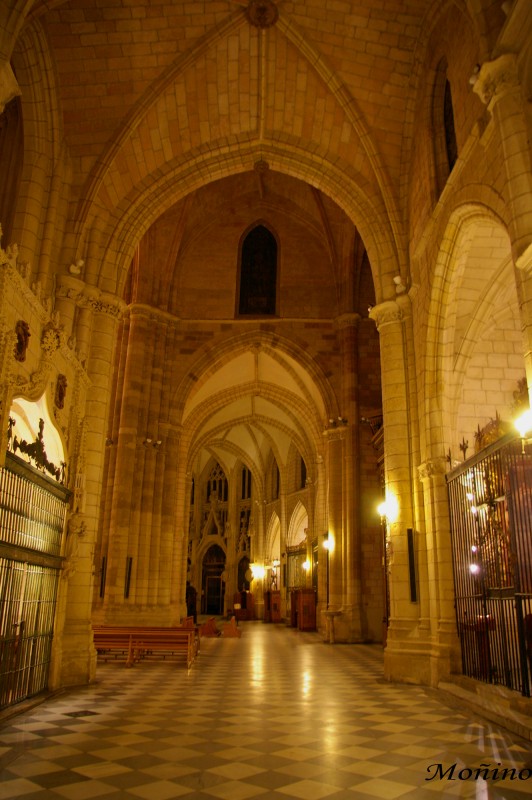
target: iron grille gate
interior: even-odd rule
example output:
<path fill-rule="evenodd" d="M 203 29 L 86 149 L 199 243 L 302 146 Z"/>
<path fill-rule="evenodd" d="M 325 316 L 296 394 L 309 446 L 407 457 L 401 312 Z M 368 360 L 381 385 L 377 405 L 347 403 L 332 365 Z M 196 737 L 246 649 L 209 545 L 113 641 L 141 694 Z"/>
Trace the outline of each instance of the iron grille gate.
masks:
<path fill-rule="evenodd" d="M 6 468 L 0 468 L 0 709 L 33 696 L 47 688 L 53 636 L 56 601 L 61 562 L 60 556 L 67 505 L 68 492 L 62 487 L 56 485 L 8 452 L 6 459 Z"/>
<path fill-rule="evenodd" d="M 530 697 L 532 680 L 532 450 L 513 436 L 508 435 L 447 475 L 449 497 L 457 627 L 461 645 L 463 674 L 482 681 L 502 685 Z"/>
<path fill-rule="evenodd" d="M 0 599 L 0 709 L 37 694 L 46 689 L 51 652 L 57 584 L 59 570 L 47 567 L 0 558 L 0 583 L 2 595 Z"/>

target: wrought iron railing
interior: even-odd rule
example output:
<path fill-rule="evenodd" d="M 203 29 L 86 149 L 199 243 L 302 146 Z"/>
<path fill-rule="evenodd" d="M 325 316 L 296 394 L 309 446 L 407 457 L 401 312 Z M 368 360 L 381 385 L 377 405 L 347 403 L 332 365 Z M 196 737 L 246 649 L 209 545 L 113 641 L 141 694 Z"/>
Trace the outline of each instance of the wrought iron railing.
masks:
<path fill-rule="evenodd" d="M 5 468 L 0 468 L 0 709 L 33 696 L 46 689 L 51 658 L 56 601 L 61 564 L 60 558 L 67 506 L 68 490 L 36 472 L 8 452 Z"/>
<path fill-rule="evenodd" d="M 530 697 L 532 682 L 532 450 L 529 445 L 510 434 L 462 464 L 448 475 L 457 628 L 461 644 L 463 674 L 485 682 L 503 685 Z"/>

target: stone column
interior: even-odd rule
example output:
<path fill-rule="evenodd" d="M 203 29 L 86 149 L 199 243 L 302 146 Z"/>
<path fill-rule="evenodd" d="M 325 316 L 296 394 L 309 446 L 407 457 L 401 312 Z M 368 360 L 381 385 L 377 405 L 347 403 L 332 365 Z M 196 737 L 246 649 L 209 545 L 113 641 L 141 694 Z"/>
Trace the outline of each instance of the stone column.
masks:
<path fill-rule="evenodd" d="M 91 624 L 94 574 L 94 551 L 100 513 L 103 471 L 105 433 L 107 425 L 117 323 L 123 309 L 123 304 L 119 299 L 108 296 L 105 302 L 100 302 L 92 307 L 92 335 L 91 350 L 87 370 L 91 385 L 87 397 L 85 421 L 85 441 L 79 459 L 79 478 L 84 486 L 81 511 L 71 516 L 67 536 L 67 560 L 65 574 L 66 586 L 63 592 L 64 602 L 64 615 L 59 624 L 60 653 L 57 667 L 52 675 L 53 687 L 69 685 L 81 685 L 94 679 L 96 666 L 96 655 L 91 646 L 92 634 Z"/>
<path fill-rule="evenodd" d="M 519 81 L 516 54 L 506 53 L 493 61 L 484 63 L 481 68 L 474 86 L 474 90 L 488 107 L 496 126 L 500 139 L 502 155 L 502 164 L 506 177 L 506 198 L 511 217 L 510 222 L 510 233 L 514 260 L 518 267 L 531 266 L 532 258 L 532 175 L 529 136 L 524 109 L 523 91 Z"/>
<path fill-rule="evenodd" d="M 450 526 L 448 492 L 445 476 L 448 464 L 444 457 L 424 461 L 418 469 L 423 488 L 426 531 L 423 552 L 426 564 L 425 582 L 420 579 L 420 591 L 427 599 L 429 610 L 431 644 L 430 665 L 431 685 L 436 686 L 440 680 L 449 678 L 450 673 L 459 667 L 459 644 L 456 632 L 452 552 Z"/>
<path fill-rule="evenodd" d="M 75 324 L 77 312 L 77 305 L 78 299 L 82 296 L 85 285 L 82 280 L 71 276 L 64 275 L 58 277 L 58 282 L 55 301 L 55 310 L 59 311 L 61 324 L 64 326 L 66 336 L 69 337 L 75 334 Z"/>
<path fill-rule="evenodd" d="M 428 632 L 419 629 L 419 605 L 411 601 L 409 573 L 407 528 L 415 529 L 414 519 L 413 443 L 417 438 L 413 422 L 415 417 L 414 400 L 411 384 L 414 365 L 408 297 L 397 301 L 386 301 L 371 309 L 370 316 L 376 322 L 380 337 L 384 438 L 384 459 L 386 498 L 396 504 L 396 511 L 386 520 L 390 544 L 389 557 L 390 617 L 385 656 L 385 673 L 390 679 L 429 683 L 429 651 Z"/>
<path fill-rule="evenodd" d="M 329 535 L 330 548 L 329 553 L 329 610 L 341 610 L 343 603 L 344 593 L 342 567 L 345 556 L 344 549 L 345 544 L 344 537 L 343 493 L 344 489 L 343 472 L 345 448 L 345 433 L 343 429 L 331 428 L 326 431 L 327 441 L 327 528 Z"/>
<path fill-rule="evenodd" d="M 134 522 L 135 513 L 139 507 L 139 496 L 134 490 L 139 464 L 139 449 L 146 434 L 139 434 L 139 413 L 143 405 L 143 396 L 146 390 L 143 378 L 143 369 L 148 331 L 148 316 L 138 313 L 130 317 L 126 358 L 114 474 L 109 476 L 113 483 L 112 504 L 109 527 L 107 559 L 107 576 L 104 606 L 106 621 L 126 622 L 129 615 L 128 605 L 124 595 L 128 558 L 132 558 L 132 579 L 138 568 L 138 530 L 131 531 L 131 526 Z"/>
<path fill-rule="evenodd" d="M 360 314 L 348 313 L 335 320 L 338 327 L 342 362 L 342 397 L 341 406 L 342 418 L 336 422 L 345 429 L 343 484 L 344 515 L 342 552 L 343 588 L 342 615 L 336 622 L 336 639 L 347 641 L 360 641 L 362 637 L 361 558 L 361 537 L 359 507 L 360 499 L 360 480 L 358 454 L 359 415 L 358 380 L 358 329 Z"/>
<path fill-rule="evenodd" d="M 505 198 L 510 213 L 509 230 L 514 261 L 518 269 L 517 282 L 524 336 L 525 360 L 529 393 L 532 393 L 532 169 L 530 145 L 530 132 L 528 128 L 525 110 L 526 100 L 519 80 L 516 54 L 507 53 L 494 60 L 483 64 L 474 85 L 474 90 L 488 107 L 500 140 L 501 164 L 506 177 Z"/>

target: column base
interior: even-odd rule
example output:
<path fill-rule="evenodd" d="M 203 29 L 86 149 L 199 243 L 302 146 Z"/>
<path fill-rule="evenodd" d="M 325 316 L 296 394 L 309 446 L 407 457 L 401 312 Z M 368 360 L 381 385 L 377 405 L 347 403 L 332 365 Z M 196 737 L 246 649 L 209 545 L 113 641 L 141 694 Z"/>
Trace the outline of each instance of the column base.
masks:
<path fill-rule="evenodd" d="M 367 638 L 362 635 L 362 627 L 359 609 L 352 606 L 342 606 L 337 608 L 322 609 L 319 615 L 322 623 L 319 629 L 324 636 L 324 640 L 330 642 L 331 630 L 335 643 L 362 643 L 367 641 Z"/>
<path fill-rule="evenodd" d="M 420 629 L 408 621 L 390 625 L 384 656 L 384 674 L 386 679 L 392 681 L 436 687 L 442 681 L 448 680 L 452 672 L 456 671 L 458 648 L 458 641 L 445 626 L 436 637 L 431 636 L 429 631 Z"/>
<path fill-rule="evenodd" d="M 73 622 L 65 625 L 60 637 L 55 638 L 54 643 L 49 678 L 49 688 L 53 691 L 64 687 L 85 685 L 94 681 L 96 674 L 96 652 L 92 644 L 92 627 L 90 621 Z"/>

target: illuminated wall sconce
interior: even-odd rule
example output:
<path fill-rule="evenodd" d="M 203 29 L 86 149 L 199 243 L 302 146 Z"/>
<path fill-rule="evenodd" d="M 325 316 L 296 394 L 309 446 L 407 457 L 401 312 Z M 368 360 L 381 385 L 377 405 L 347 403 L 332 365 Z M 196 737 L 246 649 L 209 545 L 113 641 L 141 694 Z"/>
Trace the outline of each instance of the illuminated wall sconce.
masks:
<path fill-rule="evenodd" d="M 143 442 L 144 447 L 154 447 L 152 448 L 157 449 L 161 446 L 162 442 L 161 440 L 154 440 L 150 438 L 146 438 Z"/>
<path fill-rule="evenodd" d="M 309 572 L 311 567 L 310 561 L 306 560 L 302 563 L 302 567 L 305 572 Z"/>
<path fill-rule="evenodd" d="M 265 578 L 265 570 L 264 566 L 251 563 L 250 567 L 252 574 L 252 580 L 258 580 Z"/>
<path fill-rule="evenodd" d="M 106 446 L 108 447 L 114 444 L 114 440 L 111 438 L 106 438 L 105 443 Z"/>
<path fill-rule="evenodd" d="M 336 417 L 338 418 L 329 418 L 328 422 L 330 426 L 334 428 L 338 426 L 339 425 L 346 425 L 348 424 L 348 420 L 341 416 Z"/>
<path fill-rule="evenodd" d="M 380 503 L 377 509 L 378 514 L 389 523 L 393 523 L 397 521 L 399 514 L 399 507 L 397 499 L 392 493 L 386 492 L 386 499 Z"/>
<path fill-rule="evenodd" d="M 524 448 L 526 440 L 529 439 L 532 432 L 532 409 L 528 409 L 514 421 L 514 426 L 518 431 L 521 438 L 522 446 L 522 453 L 524 453 Z"/>
<path fill-rule="evenodd" d="M 323 540 L 322 545 L 324 549 L 331 553 L 334 551 L 334 538 L 329 532 L 325 532 Z"/>

